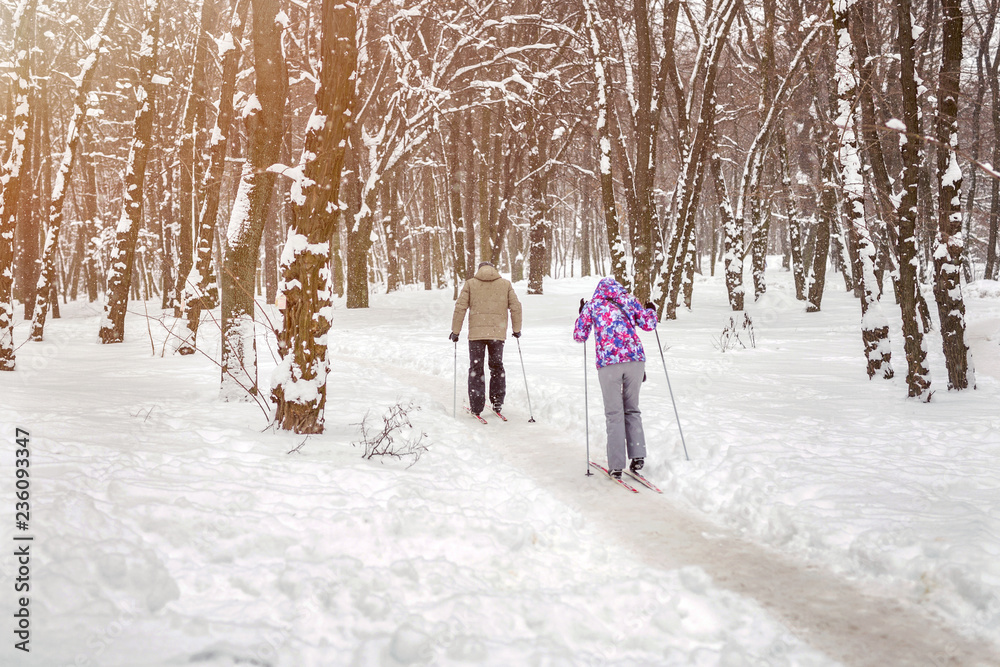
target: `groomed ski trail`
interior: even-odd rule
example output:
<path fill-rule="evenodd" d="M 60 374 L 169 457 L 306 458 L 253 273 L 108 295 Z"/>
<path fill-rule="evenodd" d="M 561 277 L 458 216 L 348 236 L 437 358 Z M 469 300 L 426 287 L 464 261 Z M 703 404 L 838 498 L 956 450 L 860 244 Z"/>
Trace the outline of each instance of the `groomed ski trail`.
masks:
<path fill-rule="evenodd" d="M 668 570 L 691 566 L 701 567 L 717 585 L 757 601 L 803 641 L 848 666 L 869 667 L 932 665 L 936 667 L 986 667 L 1000 665 L 1000 650 L 962 635 L 943 620 L 898 597 L 889 589 L 867 591 L 821 567 L 789 557 L 748 540 L 646 488 L 636 493 L 624 493 L 598 474 L 588 478 L 584 444 L 562 430 L 542 422 L 528 423 L 525 409 L 507 413 L 509 422 L 490 424 L 488 428 L 458 418 L 455 426 L 469 438 L 486 443 L 503 462 L 513 466 L 586 518 L 648 566 Z M 452 386 L 436 376 L 372 361 L 362 365 L 436 397 L 439 403 L 426 408 L 450 412 Z M 603 459 L 603 433 L 591 433 L 590 456 Z M 358 365 L 358 357 L 336 355 L 335 364 Z M 684 461 L 673 462 L 674 474 L 684 474 Z M 533 444 L 541 438 L 553 444 L 542 449 Z"/>

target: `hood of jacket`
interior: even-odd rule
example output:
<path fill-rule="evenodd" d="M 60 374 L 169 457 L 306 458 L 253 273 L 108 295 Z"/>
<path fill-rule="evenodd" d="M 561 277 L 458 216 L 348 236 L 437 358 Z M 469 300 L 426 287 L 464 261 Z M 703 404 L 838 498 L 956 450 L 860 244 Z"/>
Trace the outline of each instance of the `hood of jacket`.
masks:
<path fill-rule="evenodd" d="M 491 282 L 501 278 L 501 275 L 495 267 L 490 265 L 483 265 L 477 271 L 474 277 L 478 280 L 486 282 Z"/>
<path fill-rule="evenodd" d="M 605 299 L 613 301 L 621 305 L 625 304 L 628 298 L 628 294 L 624 287 L 613 278 L 608 277 L 600 280 L 595 290 L 593 297 L 595 299 Z"/>

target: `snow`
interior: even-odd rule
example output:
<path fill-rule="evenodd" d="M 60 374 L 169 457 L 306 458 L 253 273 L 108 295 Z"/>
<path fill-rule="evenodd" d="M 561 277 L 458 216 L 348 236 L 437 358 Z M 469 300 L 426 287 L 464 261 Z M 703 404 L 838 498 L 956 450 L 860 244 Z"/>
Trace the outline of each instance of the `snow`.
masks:
<path fill-rule="evenodd" d="M 949 151 L 949 157 L 948 166 L 945 172 L 941 177 L 941 183 L 942 187 L 954 187 L 962 181 L 963 174 L 956 155 L 955 151 Z"/>
<path fill-rule="evenodd" d="M 602 477 L 584 477 L 586 425 L 591 457 L 603 460 L 603 414 L 588 344 L 589 403 L 584 404 L 583 348 L 569 338 L 580 296 L 589 297 L 598 278 L 546 280 L 545 296 L 526 296 L 526 282 L 514 285 L 524 305 L 524 336 L 506 345 L 508 423 L 478 424 L 452 411 L 455 370 L 461 402 L 468 357 L 445 339 L 452 312 L 451 290 L 373 292 L 369 309 L 347 309 L 335 299 L 326 435 L 306 438 L 272 430 L 255 404 L 220 402 L 218 311 L 206 314 L 198 339 L 205 356 L 159 355 L 173 320 L 148 303 L 152 321 L 129 315 L 126 342 L 110 347 L 93 342 L 103 314 L 85 301 L 62 305 L 63 317 L 48 324 L 46 343 L 20 346 L 17 372 L 0 374 L 0 429 L 9 446 L 15 426 L 31 431 L 32 532 L 38 554 L 32 569 L 33 658 L 38 664 L 163 665 L 579 665 L 754 665 L 915 664 L 947 649 L 963 664 L 998 664 L 990 642 L 1000 641 L 1000 471 L 1000 420 L 1000 308 L 998 283 L 974 283 L 967 291 L 968 336 L 979 373 L 977 391 L 937 392 L 929 405 L 906 399 L 905 379 L 868 381 L 854 297 L 829 286 L 820 313 L 806 314 L 787 273 L 769 272 L 767 294 L 746 308 L 754 323 L 757 347 L 720 353 L 713 342 L 730 318 L 722 270 L 715 279 L 696 277 L 697 308 L 661 325 L 658 332 L 691 459 L 685 462 L 654 333 L 641 331 L 649 361 L 641 401 L 649 451 L 647 474 L 665 493 L 626 494 Z M 418 461 L 362 459 L 357 423 L 412 400 L 413 434 L 426 433 L 427 450 Z M 270 326 L 255 329 L 262 379 L 276 369 Z M 945 378 L 937 328 L 926 337 L 932 378 Z M 898 311 L 885 304 L 894 354 L 903 356 Z M 2 447 L 0 474 L 11 476 L 13 447 Z M 15 659 L 9 641 L 0 651 L 0 664 Z M 27 338 L 27 323 L 17 320 L 16 343 Z M 536 423 L 528 424 L 526 381 Z M 7 521 L 0 536 L 9 544 L 14 527 Z M 281 320 L 269 307 L 257 319 Z"/>
<path fill-rule="evenodd" d="M 905 133 L 907 130 L 905 123 L 899 119 L 893 118 L 886 122 L 886 127 L 891 130 L 902 133 Z"/>
<path fill-rule="evenodd" d="M 229 52 L 236 49 L 236 46 L 233 34 L 230 32 L 225 32 L 221 37 L 215 40 L 217 45 L 219 58 L 222 58 Z"/>
<path fill-rule="evenodd" d="M 247 98 L 241 112 L 241 118 L 245 120 L 259 111 L 263 109 L 255 93 L 251 93 Z"/>

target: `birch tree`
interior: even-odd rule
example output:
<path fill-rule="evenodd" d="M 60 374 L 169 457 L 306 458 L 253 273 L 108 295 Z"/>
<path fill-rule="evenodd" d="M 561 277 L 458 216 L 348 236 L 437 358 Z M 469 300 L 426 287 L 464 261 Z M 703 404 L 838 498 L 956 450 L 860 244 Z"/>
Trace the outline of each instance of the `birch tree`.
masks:
<path fill-rule="evenodd" d="M 323 0 L 321 11 L 322 32 L 320 70 L 316 93 L 316 105 L 306 129 L 305 145 L 292 188 L 293 215 L 280 263 L 282 275 L 279 288 L 286 301 L 281 330 L 278 334 L 279 363 L 274 375 L 272 396 L 277 405 L 275 420 L 283 429 L 301 433 L 323 433 L 329 365 L 327 339 L 332 322 L 332 282 L 330 272 L 330 237 L 336 221 L 342 168 L 353 116 L 357 70 L 357 4 L 342 0 Z"/>

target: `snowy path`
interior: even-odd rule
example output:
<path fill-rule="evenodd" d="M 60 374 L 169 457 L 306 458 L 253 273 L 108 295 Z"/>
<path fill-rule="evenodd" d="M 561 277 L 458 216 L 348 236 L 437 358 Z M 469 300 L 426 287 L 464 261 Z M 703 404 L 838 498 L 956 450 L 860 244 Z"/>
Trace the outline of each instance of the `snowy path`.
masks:
<path fill-rule="evenodd" d="M 495 418 L 485 428 L 459 416 L 467 433 L 492 447 L 501 460 L 519 469 L 584 516 L 651 567 L 668 570 L 694 565 L 706 571 L 717 585 L 754 599 L 789 627 L 801 639 L 846 665 L 879 667 L 913 665 L 1000 666 L 1000 652 L 982 642 L 964 637 L 941 621 L 883 591 L 883 595 L 867 593 L 825 569 L 791 559 L 753 543 L 672 503 L 668 498 L 640 488 L 638 496 L 624 492 L 599 475 L 584 477 L 585 461 L 566 439 L 565 432 L 541 423 L 524 423 L 524 418 L 502 423 Z M 438 378 L 375 363 L 376 370 L 435 395 L 444 403 L 451 389 Z M 511 380 L 520 373 L 508 355 L 506 367 Z M 601 444 L 591 443 L 591 455 L 602 461 Z M 676 474 L 683 474 L 683 462 L 675 465 Z M 538 448 L 539 441 L 552 443 L 551 448 Z M 591 440 L 603 442 L 601 432 Z"/>

